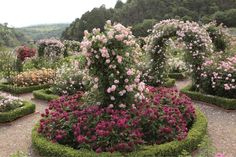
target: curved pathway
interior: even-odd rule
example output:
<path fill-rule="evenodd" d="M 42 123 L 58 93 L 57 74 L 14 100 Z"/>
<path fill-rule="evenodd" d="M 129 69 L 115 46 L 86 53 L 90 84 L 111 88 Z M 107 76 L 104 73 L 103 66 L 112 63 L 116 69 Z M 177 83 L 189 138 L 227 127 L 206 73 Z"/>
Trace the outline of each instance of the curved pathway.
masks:
<path fill-rule="evenodd" d="M 208 119 L 208 133 L 210 138 L 211 138 L 213 146 L 216 148 L 216 152 L 221 152 L 222 154 L 223 152 L 226 157 L 236 157 L 236 111 L 228 111 L 212 105 L 206 104 L 202 102 L 194 102 L 195 105 L 200 108 L 202 112 L 204 112 Z M 177 81 L 176 84 L 177 88 L 180 89 L 191 83 L 190 81 L 186 80 L 184 81 Z"/>
<path fill-rule="evenodd" d="M 19 95 L 19 97 L 25 100 L 31 101 L 36 104 L 36 112 L 27 116 L 21 118 L 9 123 L 0 124 L 0 157 L 8 157 L 12 154 L 16 153 L 17 151 L 21 151 L 25 153 L 27 152 L 29 156 L 33 157 L 37 157 L 37 155 L 32 151 L 31 146 L 31 133 L 32 129 L 37 122 L 39 121 L 40 117 L 40 112 L 43 112 L 44 110 L 47 106 L 47 102 L 38 100 L 30 99 L 33 97 L 32 94 L 21 94 L 23 95 Z"/>

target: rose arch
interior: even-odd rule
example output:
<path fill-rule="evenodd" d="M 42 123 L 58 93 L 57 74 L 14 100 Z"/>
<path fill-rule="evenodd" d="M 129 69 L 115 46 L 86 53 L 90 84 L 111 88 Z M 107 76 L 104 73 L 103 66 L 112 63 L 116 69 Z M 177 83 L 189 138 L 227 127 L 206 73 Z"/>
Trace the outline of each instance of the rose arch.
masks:
<path fill-rule="evenodd" d="M 213 46 L 212 41 L 206 29 L 195 22 L 186 22 L 178 20 L 173 19 L 171 20 L 164 20 L 154 26 L 151 34 L 147 37 L 147 41 L 146 50 L 150 56 L 149 69 L 147 72 L 147 80 L 146 80 L 148 84 L 157 85 L 162 84 L 166 75 L 166 68 L 165 68 L 167 56 L 166 51 L 168 44 L 169 39 L 174 39 L 178 41 L 183 43 L 183 45 L 185 52 L 185 58 L 187 65 L 191 68 L 193 83 L 193 85 L 198 86 L 200 82 L 201 73 L 203 72 L 204 68 L 203 64 L 205 60 L 205 58 L 213 52 Z"/>

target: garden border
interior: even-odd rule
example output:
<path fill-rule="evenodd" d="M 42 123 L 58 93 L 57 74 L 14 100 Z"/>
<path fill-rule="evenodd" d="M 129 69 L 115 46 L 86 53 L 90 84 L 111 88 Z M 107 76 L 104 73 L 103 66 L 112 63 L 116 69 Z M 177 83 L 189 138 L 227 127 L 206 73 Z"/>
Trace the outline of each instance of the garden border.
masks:
<path fill-rule="evenodd" d="M 33 90 L 33 94 L 34 98 L 42 100 L 50 101 L 56 99 L 58 99 L 60 96 L 53 94 L 48 94 L 47 91 L 49 89 L 43 89 L 34 91 Z"/>
<path fill-rule="evenodd" d="M 167 143 L 159 145 L 147 146 L 143 146 L 140 150 L 126 154 L 125 155 L 125 156 L 136 157 L 159 156 L 165 157 L 170 156 L 176 156 L 182 153 L 183 149 L 189 152 L 191 152 L 197 149 L 199 144 L 201 143 L 206 133 L 207 129 L 207 120 L 204 114 L 198 109 L 196 109 L 196 113 L 197 117 L 185 140 L 181 141 L 174 141 Z M 94 151 L 82 150 L 79 151 L 67 146 L 62 145 L 48 141 L 48 140 L 37 132 L 38 125 L 36 125 L 34 129 L 32 131 L 32 138 L 33 148 L 41 155 L 47 157 L 84 157 L 82 156 L 91 157 L 98 157 L 96 156 L 105 157 L 111 157 L 124 156 L 124 155 L 118 152 L 116 153 L 100 153 L 99 155 L 95 152 Z"/>
<path fill-rule="evenodd" d="M 191 98 L 192 99 L 197 101 L 201 101 L 207 103 L 215 105 L 219 107 L 221 107 L 228 110 L 236 110 L 236 99 L 232 99 L 216 96 L 203 94 L 199 92 L 196 92 L 191 90 L 192 87 L 193 86 L 189 85 L 188 86 L 182 89 L 181 88 L 181 92 L 185 94 Z"/>
<path fill-rule="evenodd" d="M 50 86 L 50 84 L 45 84 L 32 86 L 26 87 L 19 87 L 8 84 L 6 84 L 2 83 L 1 85 L 0 83 L 0 90 L 7 92 L 9 92 L 13 94 L 22 94 L 31 92 L 35 90 L 43 89 L 51 87 Z"/>
<path fill-rule="evenodd" d="M 10 122 L 15 120 L 19 118 L 35 112 L 35 108 L 36 108 L 35 104 L 32 103 L 27 101 L 23 101 L 24 105 L 21 107 L 20 107 L 8 112 L 0 112 L 0 123 Z"/>

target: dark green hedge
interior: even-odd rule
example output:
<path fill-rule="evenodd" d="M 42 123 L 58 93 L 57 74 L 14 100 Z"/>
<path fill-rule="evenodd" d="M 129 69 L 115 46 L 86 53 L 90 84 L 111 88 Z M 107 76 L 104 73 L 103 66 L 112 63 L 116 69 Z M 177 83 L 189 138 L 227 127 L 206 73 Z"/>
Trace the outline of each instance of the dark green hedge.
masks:
<path fill-rule="evenodd" d="M 186 78 L 186 75 L 183 73 L 169 73 L 168 76 L 170 78 L 178 80 L 182 80 Z"/>
<path fill-rule="evenodd" d="M 176 80 L 171 78 L 167 78 L 169 79 L 166 79 L 164 84 L 162 85 L 165 87 L 169 87 L 167 88 L 172 87 L 175 85 Z"/>
<path fill-rule="evenodd" d="M 35 112 L 35 104 L 32 104 L 34 103 L 24 101 L 24 105 L 22 107 L 14 109 L 14 110 L 7 112 L 0 112 L 0 123 L 6 122 L 10 122 L 16 120 L 16 119 L 24 116 Z"/>
<path fill-rule="evenodd" d="M 122 154 L 118 152 L 114 153 L 104 153 L 98 154 L 92 151 L 84 150 L 76 150 L 67 146 L 62 145 L 48 141 L 48 140 L 37 132 L 38 125 L 33 129 L 32 134 L 32 140 L 34 149 L 41 155 L 45 157 L 98 157 L 96 156 L 103 157 L 114 157 L 118 156 L 137 157 L 147 157 L 156 156 L 163 157 L 178 156 L 184 150 L 191 152 L 198 148 L 198 146 L 201 142 L 206 133 L 207 127 L 207 120 L 203 113 L 197 109 L 196 111 L 197 117 L 195 122 L 190 130 L 186 139 L 182 141 L 175 141 L 160 145 L 144 146 L 142 147 L 138 150 L 134 152 L 126 154 Z"/>
<path fill-rule="evenodd" d="M 217 96 L 209 95 L 204 94 L 190 90 L 192 89 L 192 86 L 190 85 L 186 87 L 181 90 L 181 92 L 185 94 L 194 100 L 205 102 L 210 104 L 214 104 L 215 105 L 223 108 L 229 110 L 235 110 L 236 108 L 236 99 L 231 99 Z"/>
<path fill-rule="evenodd" d="M 0 89 L 6 92 L 9 92 L 13 94 L 20 94 L 32 92 L 32 91 L 42 89 L 49 88 L 50 86 L 49 84 L 37 85 L 36 86 L 22 87 L 15 86 L 8 84 L 0 84 Z"/>
<path fill-rule="evenodd" d="M 50 93 L 49 89 L 42 89 L 40 90 L 33 91 L 33 96 L 37 99 L 50 101 L 54 99 L 58 99 L 59 97 L 60 96 Z"/>

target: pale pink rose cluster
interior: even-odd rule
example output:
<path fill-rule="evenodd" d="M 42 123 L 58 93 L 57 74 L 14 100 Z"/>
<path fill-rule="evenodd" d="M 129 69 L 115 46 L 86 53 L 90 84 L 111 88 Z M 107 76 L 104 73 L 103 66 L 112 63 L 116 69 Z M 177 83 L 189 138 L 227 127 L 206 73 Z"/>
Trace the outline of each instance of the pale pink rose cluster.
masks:
<path fill-rule="evenodd" d="M 215 88 L 217 84 L 221 84 L 226 91 L 228 91 L 232 89 L 236 89 L 236 54 L 235 56 L 226 58 L 224 61 L 220 61 L 218 62 L 211 60 L 207 60 L 203 65 L 209 70 L 204 71 L 201 75 L 201 77 L 205 78 L 209 76 L 211 77 L 211 80 L 212 88 Z"/>

